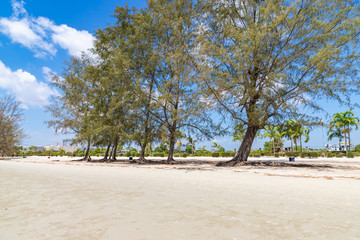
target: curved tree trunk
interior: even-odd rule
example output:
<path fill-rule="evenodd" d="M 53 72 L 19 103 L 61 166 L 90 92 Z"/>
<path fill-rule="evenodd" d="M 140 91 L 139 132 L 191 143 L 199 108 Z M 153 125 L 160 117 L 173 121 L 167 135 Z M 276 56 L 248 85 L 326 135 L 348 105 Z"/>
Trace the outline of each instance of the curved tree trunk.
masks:
<path fill-rule="evenodd" d="M 174 151 L 176 139 L 175 135 L 176 133 L 174 128 L 172 131 L 171 129 L 170 135 L 169 148 L 169 152 L 167 160 L 167 162 L 176 161 L 173 158 Z"/>
<path fill-rule="evenodd" d="M 347 150 L 348 152 L 347 145 L 347 140 L 346 135 L 346 131 L 344 131 L 344 135 L 345 139 L 344 137 L 345 141 L 345 152 L 347 156 Z"/>
<path fill-rule="evenodd" d="M 140 156 L 138 160 L 141 161 L 147 161 L 145 158 L 145 153 L 147 144 L 145 140 L 141 146 Z"/>
<path fill-rule="evenodd" d="M 114 144 L 112 153 L 111 160 L 114 161 L 116 160 L 116 155 L 118 143 L 118 138 L 116 138 Z"/>
<path fill-rule="evenodd" d="M 350 132 L 350 127 L 348 127 L 348 131 L 349 141 L 349 151 L 351 151 L 351 145 Z"/>
<path fill-rule="evenodd" d="M 89 156 L 90 146 L 90 139 L 88 139 L 87 142 L 87 146 L 85 154 L 84 160 L 87 160 Z"/>
<path fill-rule="evenodd" d="M 235 156 L 232 160 L 225 162 L 219 162 L 215 165 L 220 166 L 233 166 L 237 164 L 239 162 L 243 162 L 247 161 L 248 157 L 250 153 L 252 144 L 255 138 L 256 134 L 259 129 L 258 127 L 251 127 L 249 126 L 246 131 L 244 139 L 241 144 Z"/>
<path fill-rule="evenodd" d="M 107 160 L 108 158 L 111 145 L 111 142 L 110 142 L 107 147 L 104 158 L 104 160 Z"/>

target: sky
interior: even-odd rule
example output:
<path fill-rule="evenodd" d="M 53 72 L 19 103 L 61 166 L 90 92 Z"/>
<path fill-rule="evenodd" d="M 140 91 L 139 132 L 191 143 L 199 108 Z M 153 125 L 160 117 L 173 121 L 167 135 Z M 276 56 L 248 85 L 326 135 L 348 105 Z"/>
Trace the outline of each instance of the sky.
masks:
<path fill-rule="evenodd" d="M 44 108 L 49 104 L 50 98 L 58 94 L 57 90 L 50 86 L 50 77 L 52 73 L 59 74 L 63 71 L 64 63 L 71 55 L 79 56 L 82 51 L 87 52 L 92 45 L 95 31 L 99 28 L 103 28 L 114 22 L 112 15 L 114 10 L 117 5 L 121 6 L 125 5 L 127 1 L 105 0 L 80 0 L 72 1 L 68 0 L 56 1 L 41 0 L 31 1 L 1 0 L 0 5 L 0 96 L 11 95 L 21 102 L 24 110 L 24 119 L 22 126 L 27 136 L 21 144 L 27 146 L 33 145 L 38 146 L 62 144 L 62 140 L 72 137 L 68 135 L 56 134 L 53 129 L 48 128 L 45 122 L 52 119 L 50 114 Z M 312 148 L 320 148 L 329 143 L 336 144 L 338 139 L 327 141 L 327 129 L 319 127 L 313 129 L 310 135 L 310 142 L 303 144 Z M 233 142 L 231 135 L 196 144 L 199 147 L 205 144 L 209 150 L 214 141 L 229 150 L 233 150 L 239 146 L 239 142 Z M 324 101 L 320 103 L 327 111 L 328 115 L 317 113 L 310 113 L 324 118 L 324 122 L 328 122 L 332 113 L 348 110 L 334 102 Z M 139 8 L 145 6 L 145 0 L 128 1 L 128 6 Z M 352 140 L 355 145 L 360 143 L 359 131 L 353 131 Z M 257 139 L 252 148 L 262 148 L 265 139 Z M 360 116 L 360 110 L 354 109 L 356 116 Z M 285 146 L 290 146 L 290 142 L 285 140 Z M 359 102 L 358 97 L 351 100 Z"/>

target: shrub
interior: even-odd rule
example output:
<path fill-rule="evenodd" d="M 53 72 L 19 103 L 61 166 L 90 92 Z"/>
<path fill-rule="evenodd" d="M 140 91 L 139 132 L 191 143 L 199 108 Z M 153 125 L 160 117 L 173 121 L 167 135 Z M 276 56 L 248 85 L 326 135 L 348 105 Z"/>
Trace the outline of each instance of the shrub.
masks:
<path fill-rule="evenodd" d="M 189 155 L 187 153 L 183 153 L 182 156 L 183 157 L 185 158 Z"/>
<path fill-rule="evenodd" d="M 330 158 L 334 157 L 334 153 L 330 152 L 329 152 L 326 154 L 327 158 Z"/>
<path fill-rule="evenodd" d="M 213 157 L 219 157 L 220 154 L 217 152 L 215 152 L 210 155 Z"/>
<path fill-rule="evenodd" d="M 346 157 L 349 158 L 354 158 L 354 153 L 352 152 L 348 152 Z"/>
<path fill-rule="evenodd" d="M 261 155 L 260 153 L 254 153 L 253 156 L 254 157 L 258 158 L 262 156 Z"/>
<path fill-rule="evenodd" d="M 229 152 L 222 152 L 221 155 L 221 157 L 230 157 L 231 155 L 231 153 Z"/>
<path fill-rule="evenodd" d="M 271 156 L 274 155 L 270 152 L 264 152 L 264 156 Z"/>
<path fill-rule="evenodd" d="M 337 158 L 341 158 L 345 156 L 343 153 L 337 153 L 336 156 Z"/>
<path fill-rule="evenodd" d="M 274 156 L 274 157 L 278 158 L 280 156 L 279 153 L 275 153 Z"/>
<path fill-rule="evenodd" d="M 161 152 L 157 152 L 153 153 L 153 156 L 156 157 L 164 157 L 165 155 L 165 153 Z"/>
<path fill-rule="evenodd" d="M 180 157 L 180 154 L 179 153 L 175 153 L 174 156 L 175 157 Z"/>
<path fill-rule="evenodd" d="M 299 152 L 293 152 L 289 151 L 291 152 L 286 152 L 286 154 L 285 155 L 289 157 L 298 157 L 299 156 Z"/>
<path fill-rule="evenodd" d="M 320 155 L 320 153 L 318 152 L 308 152 L 308 156 L 311 158 L 318 158 Z"/>

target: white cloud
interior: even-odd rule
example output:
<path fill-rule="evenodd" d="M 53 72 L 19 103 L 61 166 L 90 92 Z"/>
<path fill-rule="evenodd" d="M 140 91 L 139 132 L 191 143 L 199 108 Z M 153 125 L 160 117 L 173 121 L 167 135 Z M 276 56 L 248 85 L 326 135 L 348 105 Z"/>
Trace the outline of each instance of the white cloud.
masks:
<path fill-rule="evenodd" d="M 45 79 L 49 82 L 51 82 L 52 77 L 54 73 L 53 72 L 51 69 L 45 66 L 45 67 L 42 68 L 42 71 Z"/>
<path fill-rule="evenodd" d="M 91 48 L 92 48 L 93 44 L 94 38 L 89 32 L 85 31 L 79 31 L 66 25 L 63 24 L 59 26 L 53 26 L 52 29 L 54 32 L 54 34 L 52 34 L 52 38 L 53 42 L 59 44 L 63 49 L 67 49 L 70 55 L 80 56 L 82 51 L 86 51 Z"/>
<path fill-rule="evenodd" d="M 16 96 L 17 99 L 21 102 L 27 107 L 32 106 L 38 107 L 42 107 L 49 104 L 49 97 L 53 95 L 57 95 L 58 93 L 55 89 L 51 89 L 46 83 L 37 81 L 36 77 L 29 73 L 20 69 L 13 71 L 5 65 L 0 61 L 0 88 L 6 89 L 10 93 Z"/>
<path fill-rule="evenodd" d="M 36 18 L 29 16 L 24 7 L 24 1 L 18 1 L 12 0 L 11 2 L 13 9 L 13 15 L 9 18 L 0 18 L 0 33 L 1 33 L 9 37 L 14 43 L 18 43 L 29 49 L 35 53 L 35 56 L 39 57 L 49 55 L 55 55 L 57 51 L 56 46 L 58 46 L 67 51 L 71 55 L 80 56 L 82 52 L 88 52 L 88 49 L 93 46 L 94 37 L 87 31 L 83 30 L 81 31 L 63 24 L 61 25 L 57 25 L 49 19 L 44 17 L 40 17 Z"/>
<path fill-rule="evenodd" d="M 49 54 L 52 55 L 56 55 L 56 50 L 53 44 L 47 42 L 32 29 L 31 28 L 31 22 L 28 21 L 28 19 L 14 19 L 0 18 L 0 32 L 6 35 L 14 42 L 19 43 L 25 47 L 33 51 L 37 57 L 42 56 Z"/>

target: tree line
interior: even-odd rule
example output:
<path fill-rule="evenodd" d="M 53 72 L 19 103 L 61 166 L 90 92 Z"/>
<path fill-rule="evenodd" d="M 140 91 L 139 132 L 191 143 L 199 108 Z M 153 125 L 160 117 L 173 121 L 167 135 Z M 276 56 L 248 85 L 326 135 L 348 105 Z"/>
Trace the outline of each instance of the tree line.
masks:
<path fill-rule="evenodd" d="M 198 138 L 210 139 L 214 136 L 225 134 L 224 123 L 244 126 L 243 137 L 235 157 L 225 164 L 233 165 L 248 158 L 253 141 L 259 130 L 282 124 L 286 128 L 286 119 L 296 119 L 310 124 L 320 121 L 313 114 L 323 109 L 317 100 L 324 98 L 347 104 L 354 92 L 358 91 L 358 66 L 359 54 L 356 50 L 360 31 L 359 2 L 350 0 L 314 0 L 292 1 L 258 0 L 232 1 L 148 0 L 146 7 L 139 9 L 118 6 L 114 11 L 115 23 L 97 31 L 92 56 L 73 57 L 68 61 L 62 74 L 53 78 L 53 85 L 58 88 L 60 93 L 48 108 L 54 118 L 47 124 L 62 132 L 71 132 L 75 134 L 74 142 L 87 142 L 87 145 L 106 146 L 105 158 L 115 159 L 117 146 L 132 142 L 141 147 L 140 161 L 146 161 L 145 152 L 149 144 L 166 139 L 169 146 L 168 161 L 172 161 L 176 142 L 182 132 L 187 132 Z M 292 135 L 291 139 L 306 136 L 308 130 L 300 127 L 300 135 Z"/>

